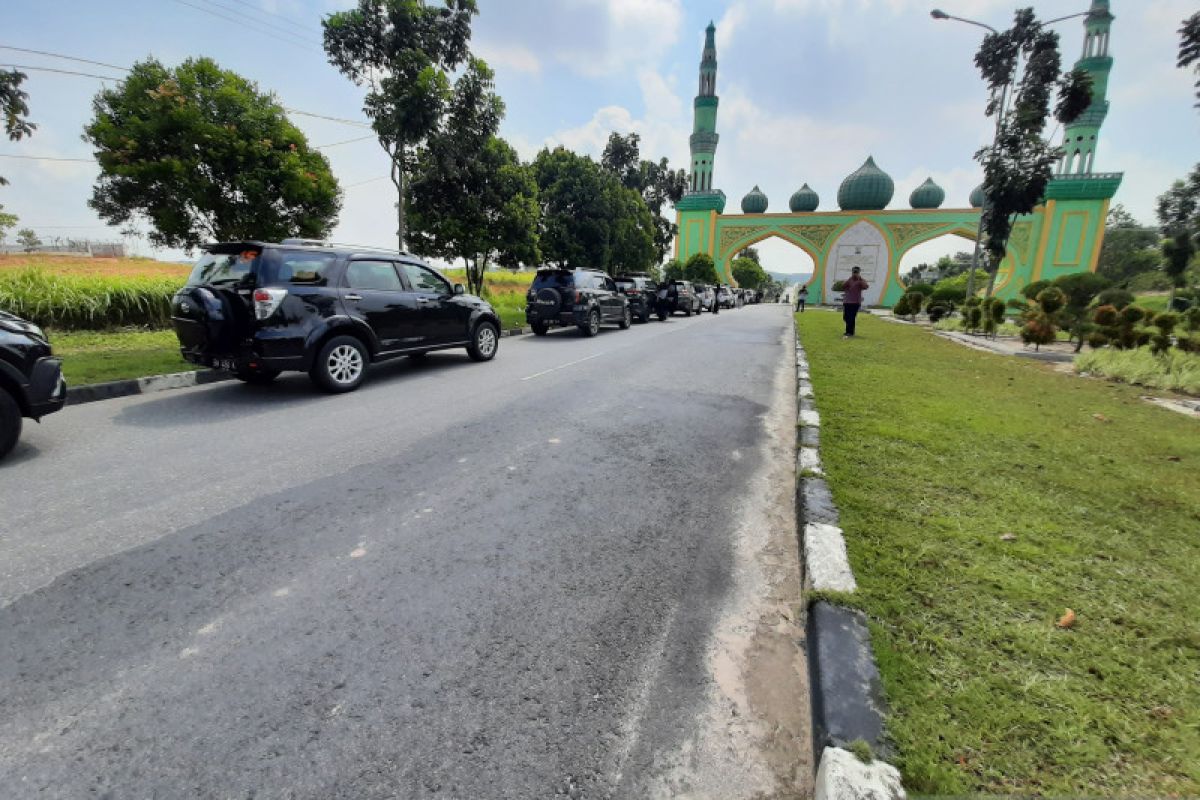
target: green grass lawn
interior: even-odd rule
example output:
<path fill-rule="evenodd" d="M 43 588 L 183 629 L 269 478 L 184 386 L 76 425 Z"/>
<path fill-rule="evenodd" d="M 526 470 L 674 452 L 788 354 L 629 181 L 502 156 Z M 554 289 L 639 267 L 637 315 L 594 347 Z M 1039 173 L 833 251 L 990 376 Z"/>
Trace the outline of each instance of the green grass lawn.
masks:
<path fill-rule="evenodd" d="M 867 613 L 890 707 L 888 726 L 907 787 L 914 792 L 1156 796 L 1200 794 L 1200 422 L 1141 402 L 1136 388 L 1060 374 L 1026 360 L 972 351 L 919 329 L 860 318 L 860 339 L 842 341 L 839 314 L 809 313 L 798 317 L 822 421 L 822 457 L 841 517 L 859 590 L 850 600 Z M 1072 629 L 1055 627 L 1067 607 L 1078 615 Z"/>
<path fill-rule="evenodd" d="M 115 331 L 52 331 L 48 332 L 55 355 L 62 357 L 65 376 L 69 386 L 74 386 L 197 369 L 182 359 L 175 333 L 170 330 L 119 330 Z"/>
<path fill-rule="evenodd" d="M 1166 311 L 1169 295 L 1165 293 L 1157 294 L 1140 294 L 1136 295 L 1135 304 L 1141 307 L 1156 313 Z"/>

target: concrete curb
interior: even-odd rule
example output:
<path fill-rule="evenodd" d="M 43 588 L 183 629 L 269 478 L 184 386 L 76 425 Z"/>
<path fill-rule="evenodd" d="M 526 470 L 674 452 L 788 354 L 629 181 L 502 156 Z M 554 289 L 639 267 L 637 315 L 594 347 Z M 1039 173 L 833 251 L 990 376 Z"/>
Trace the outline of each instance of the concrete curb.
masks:
<path fill-rule="evenodd" d="M 67 393 L 67 405 L 76 405 L 140 394 L 146 394 L 231 380 L 233 376 L 221 370 L 199 370 L 193 371 L 149 376 L 103 383 L 69 387 Z M 532 334 L 532 329 L 527 327 L 517 329 L 501 330 L 501 338 Z"/>
<path fill-rule="evenodd" d="M 906 797 L 897 769 L 877 758 L 891 755 L 885 732 L 886 705 L 864 614 L 820 599 L 808 605 L 806 626 L 813 721 L 814 760 L 818 765 L 814 798 L 818 800 L 841 800 L 845 799 L 900 800 Z M 820 420 L 805 352 L 797 329 L 796 350 L 798 418 L 797 487 L 798 529 L 803 532 L 804 588 L 809 592 L 853 593 L 857 589 L 836 507 L 823 474 L 819 452 Z M 865 764 L 846 748 L 868 745 L 874 760 Z"/>

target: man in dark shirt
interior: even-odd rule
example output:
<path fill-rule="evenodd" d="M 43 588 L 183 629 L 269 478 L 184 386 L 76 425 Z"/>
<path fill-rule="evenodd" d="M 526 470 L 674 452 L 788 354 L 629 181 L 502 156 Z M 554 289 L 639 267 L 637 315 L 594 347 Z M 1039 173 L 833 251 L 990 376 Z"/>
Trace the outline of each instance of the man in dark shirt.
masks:
<path fill-rule="evenodd" d="M 860 267 L 852 267 L 852 276 L 844 282 L 843 293 L 843 314 L 845 325 L 845 331 L 844 338 L 854 337 L 856 329 L 856 318 L 862 305 L 863 293 L 870 285 L 860 276 Z"/>

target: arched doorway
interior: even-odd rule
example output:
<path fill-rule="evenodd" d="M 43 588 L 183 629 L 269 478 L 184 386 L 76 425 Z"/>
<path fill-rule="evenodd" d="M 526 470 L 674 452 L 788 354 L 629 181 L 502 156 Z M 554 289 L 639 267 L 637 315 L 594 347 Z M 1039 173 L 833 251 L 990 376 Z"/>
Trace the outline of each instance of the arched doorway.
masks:
<path fill-rule="evenodd" d="M 964 232 L 944 234 L 917 245 L 906 251 L 901 258 L 898 269 L 898 274 L 902 284 L 906 287 L 915 283 L 935 283 L 937 279 L 969 270 L 976 242 Z"/>
<path fill-rule="evenodd" d="M 777 280 L 789 287 L 796 287 L 809 284 L 815 280 L 816 272 L 816 264 L 814 258 L 805 249 L 790 241 L 778 236 L 771 236 L 756 243 L 753 248 L 758 255 L 761 266 Z M 810 287 L 810 291 L 815 297 L 815 293 Z"/>

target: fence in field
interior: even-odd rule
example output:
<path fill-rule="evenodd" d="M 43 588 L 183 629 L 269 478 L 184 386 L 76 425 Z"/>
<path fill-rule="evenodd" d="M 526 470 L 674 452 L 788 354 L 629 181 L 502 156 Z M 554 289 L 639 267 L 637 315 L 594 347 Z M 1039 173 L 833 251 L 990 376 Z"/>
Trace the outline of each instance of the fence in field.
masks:
<path fill-rule="evenodd" d="M 59 239 L 33 248 L 31 252 L 40 255 L 58 255 L 92 257 L 121 258 L 125 257 L 126 253 L 125 244 L 118 242 L 106 242 L 86 240 Z M 26 248 L 18 244 L 5 244 L 0 246 L 0 254 L 23 254 L 27 252 Z"/>

